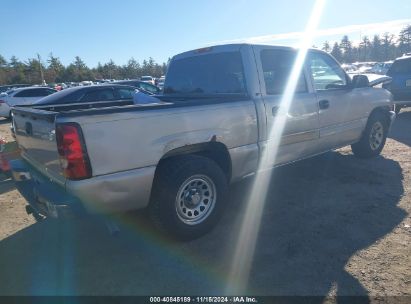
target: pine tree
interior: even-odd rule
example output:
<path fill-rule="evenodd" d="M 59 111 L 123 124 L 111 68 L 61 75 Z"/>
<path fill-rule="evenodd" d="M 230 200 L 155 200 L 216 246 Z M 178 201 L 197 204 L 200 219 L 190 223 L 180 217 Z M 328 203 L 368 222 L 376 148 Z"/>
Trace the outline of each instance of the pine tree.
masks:
<path fill-rule="evenodd" d="M 330 45 L 328 41 L 325 41 L 323 45 L 322 50 L 328 53 L 332 50 L 331 49 Z"/>
<path fill-rule="evenodd" d="M 399 50 L 403 53 L 407 53 L 411 52 L 411 25 L 408 25 L 402 29 L 399 35 L 399 40 L 398 38 L 399 44 Z"/>
<path fill-rule="evenodd" d="M 1 55 L 0 56 L 0 68 L 5 68 L 7 66 L 7 62 L 5 58 Z"/>
<path fill-rule="evenodd" d="M 341 62 L 342 60 L 342 53 L 339 45 L 338 42 L 335 42 L 332 49 L 331 54 L 337 61 Z"/>
<path fill-rule="evenodd" d="M 45 76 L 46 82 L 51 83 L 62 82 L 63 78 L 63 75 L 65 68 L 58 57 L 54 57 L 52 53 L 51 54 L 50 52 L 48 60 L 47 58 L 48 66 L 45 72 Z"/>
<path fill-rule="evenodd" d="M 347 35 L 344 35 L 342 39 L 340 44 L 340 48 L 342 51 L 342 61 L 346 63 L 349 63 L 353 62 L 353 51 L 352 44 Z"/>
<path fill-rule="evenodd" d="M 371 61 L 381 61 L 383 57 L 382 56 L 382 49 L 381 40 L 379 36 L 380 35 L 374 35 L 372 43 L 371 42 L 370 57 Z"/>
<path fill-rule="evenodd" d="M 383 60 L 386 61 L 394 58 L 395 56 L 395 46 L 393 43 L 394 35 L 388 33 L 384 33 L 383 36 L 382 42 L 382 46 Z"/>
<path fill-rule="evenodd" d="M 368 36 L 364 36 L 360 44 L 360 52 L 361 60 L 363 61 L 367 61 L 369 58 L 369 54 L 371 46 L 371 44 L 369 40 Z"/>

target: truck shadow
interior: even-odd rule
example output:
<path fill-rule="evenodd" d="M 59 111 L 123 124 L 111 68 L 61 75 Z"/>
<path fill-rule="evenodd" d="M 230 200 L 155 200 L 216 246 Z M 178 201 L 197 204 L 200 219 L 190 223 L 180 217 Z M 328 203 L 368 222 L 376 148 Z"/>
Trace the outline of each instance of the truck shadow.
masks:
<path fill-rule="evenodd" d="M 11 191 L 15 189 L 15 186 L 13 180 L 1 174 L 0 175 L 0 194 L 2 194 Z"/>
<path fill-rule="evenodd" d="M 344 155 L 334 152 L 286 167 L 280 168 L 273 173 L 272 186 L 268 195 L 250 280 L 250 288 L 261 294 L 270 293 L 292 295 L 326 295 L 335 287 L 338 295 L 368 295 L 367 291 L 356 278 L 346 271 L 350 259 L 355 253 L 370 246 L 387 234 L 405 218 L 406 212 L 396 206 L 403 193 L 402 178 L 402 170 L 397 162 L 381 157 L 369 160 L 360 160 L 351 155 Z"/>
<path fill-rule="evenodd" d="M 411 147 L 411 111 L 403 111 L 398 114 L 390 131 L 389 137 L 398 141 Z"/>
<path fill-rule="evenodd" d="M 261 223 L 261 227 L 252 265 L 247 293 L 255 295 L 325 295 L 336 285 L 338 295 L 368 295 L 367 290 L 345 269 L 351 257 L 360 250 L 368 247 L 386 235 L 403 220 L 406 214 L 397 205 L 403 193 L 401 169 L 397 162 L 381 157 L 370 160 L 359 160 L 351 156 L 334 152 L 278 169 L 273 174 Z M 0 242 L 0 294 L 80 295 L 220 295 L 224 293 L 241 222 L 242 210 L 248 202 L 247 196 L 253 181 L 245 181 L 232 187 L 231 198 L 221 222 L 212 232 L 197 240 L 185 243 L 175 242 L 156 232 L 143 213 L 125 215 L 115 219 L 123 232 L 117 237 L 110 237 L 102 225 L 96 220 L 88 219 L 69 220 L 60 222 L 46 221 L 27 227 Z"/>

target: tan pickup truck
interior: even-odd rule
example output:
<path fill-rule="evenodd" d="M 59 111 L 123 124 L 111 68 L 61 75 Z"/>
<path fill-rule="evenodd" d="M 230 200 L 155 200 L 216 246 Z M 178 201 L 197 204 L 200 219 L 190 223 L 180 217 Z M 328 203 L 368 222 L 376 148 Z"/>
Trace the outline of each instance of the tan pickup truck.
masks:
<path fill-rule="evenodd" d="M 36 214 L 58 216 L 68 209 L 83 210 L 94 213 L 105 213 L 147 208 L 159 227 L 180 238 L 195 238 L 207 232 L 216 224 L 226 205 L 228 185 L 264 170 L 306 158 L 350 144 L 355 155 L 365 158 L 378 155 L 383 148 L 390 125 L 394 117 L 392 95 L 384 89 L 371 87 L 366 76 L 356 76 L 352 81 L 332 56 L 319 50 L 309 50 L 287 113 L 279 112 L 280 104 L 298 50 L 285 47 L 240 44 L 209 47 L 187 52 L 174 56 L 170 63 L 164 85 L 164 94 L 157 96 L 158 103 L 143 105 L 122 102 L 26 107 L 13 109 L 13 127 L 24 161 L 12 162 L 13 175 L 17 185 L 30 204 L 30 211 Z M 262 153 L 271 143 L 272 128 L 279 116 L 285 119 L 277 154 L 272 162 L 259 166 Z"/>

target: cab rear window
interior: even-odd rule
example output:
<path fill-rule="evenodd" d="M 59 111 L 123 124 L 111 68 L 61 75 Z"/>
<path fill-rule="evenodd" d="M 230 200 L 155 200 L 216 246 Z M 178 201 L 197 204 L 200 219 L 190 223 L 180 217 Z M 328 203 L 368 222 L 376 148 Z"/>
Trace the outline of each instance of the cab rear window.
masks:
<path fill-rule="evenodd" d="M 185 58 L 172 61 L 169 67 L 165 83 L 164 92 L 166 94 L 246 94 L 243 66 L 240 52 L 223 52 L 221 53 L 209 54 Z"/>

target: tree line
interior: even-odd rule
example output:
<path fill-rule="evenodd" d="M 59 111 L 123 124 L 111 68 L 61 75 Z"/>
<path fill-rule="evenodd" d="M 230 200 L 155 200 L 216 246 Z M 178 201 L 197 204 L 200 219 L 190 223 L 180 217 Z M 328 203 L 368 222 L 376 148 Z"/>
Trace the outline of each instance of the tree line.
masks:
<path fill-rule="evenodd" d="M 107 79 L 135 79 L 145 75 L 150 75 L 158 78 L 166 73 L 167 63 L 158 64 L 151 58 L 144 60 L 140 63 L 132 57 L 125 65 L 116 65 L 113 60 L 103 64 L 98 63 L 97 67 L 89 68 L 79 56 L 76 56 L 73 62 L 66 66 L 62 64 L 59 58 L 50 53 L 45 63 L 39 58 L 30 58 L 25 61 L 20 61 L 16 56 L 12 56 L 8 61 L 0 54 L 0 85 L 21 83 L 32 84 L 42 84 L 42 78 L 48 83 L 77 82 L 86 80 Z M 386 61 L 394 59 L 403 55 L 403 54 L 411 52 L 411 25 L 406 25 L 397 36 L 386 32 L 382 35 L 374 35 L 371 39 L 367 36 L 363 36 L 360 43 L 356 45 L 351 41 L 347 35 L 343 36 L 340 42 L 336 42 L 331 46 L 329 42 L 325 41 L 322 47 L 323 50 L 332 54 L 340 63 L 350 63 L 358 61 Z"/>
<path fill-rule="evenodd" d="M 103 64 L 98 63 L 97 67 L 92 68 L 88 67 L 80 57 L 76 56 L 73 62 L 66 66 L 62 64 L 59 58 L 50 53 L 45 63 L 39 58 L 30 58 L 25 61 L 20 61 L 16 56 L 12 56 L 8 61 L 0 54 L 0 85 L 11 84 L 42 84 L 42 76 L 46 83 L 77 82 L 88 80 L 107 79 L 137 79 L 144 75 L 159 77 L 165 73 L 167 67 L 166 63 L 158 64 L 151 57 L 147 60 L 143 60 L 141 63 L 132 58 L 124 65 L 116 65 L 113 60 Z"/>
<path fill-rule="evenodd" d="M 366 62 L 369 61 L 387 61 L 392 60 L 405 54 L 411 52 L 411 25 L 406 25 L 397 36 L 389 33 L 385 33 L 382 35 L 375 35 L 371 38 L 367 36 L 362 36 L 360 42 L 356 47 L 347 35 L 343 36 L 340 43 L 336 42 L 331 46 L 329 42 L 325 41 L 321 49 L 330 53 L 341 63 L 352 63 L 358 61 Z"/>

